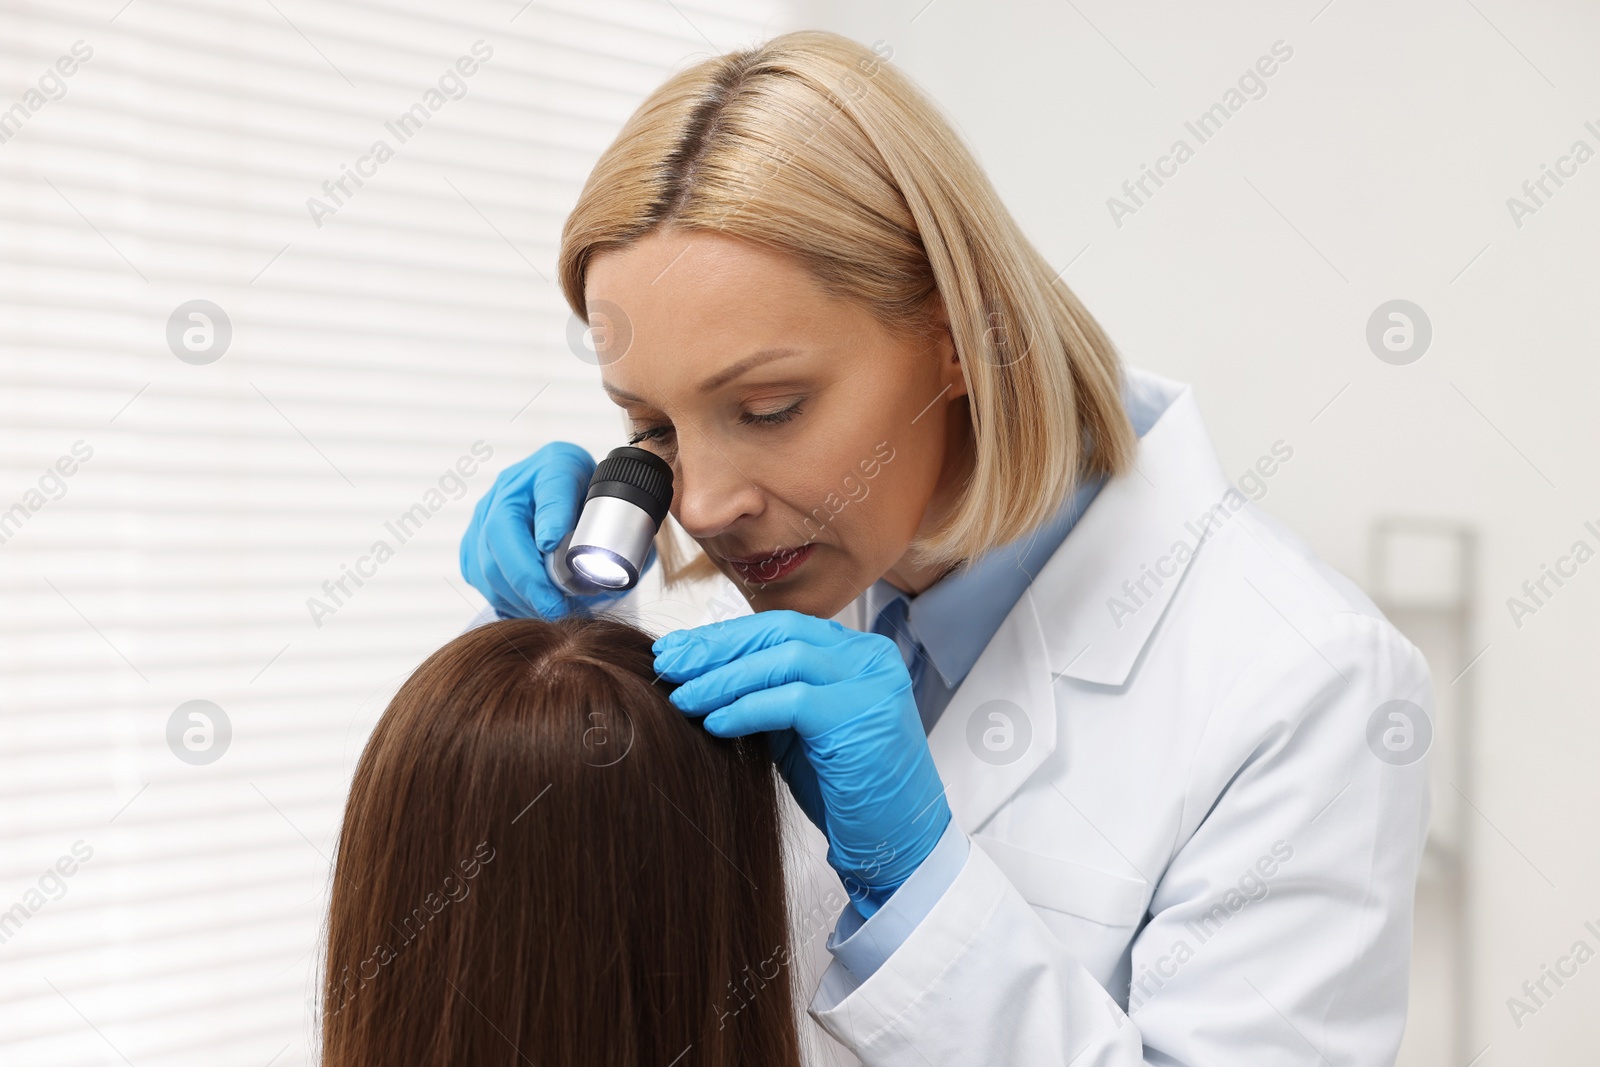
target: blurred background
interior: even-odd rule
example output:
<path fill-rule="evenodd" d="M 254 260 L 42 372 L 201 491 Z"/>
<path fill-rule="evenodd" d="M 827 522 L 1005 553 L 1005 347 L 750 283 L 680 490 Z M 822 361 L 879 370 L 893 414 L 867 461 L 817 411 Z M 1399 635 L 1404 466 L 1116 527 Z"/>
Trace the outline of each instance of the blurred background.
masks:
<path fill-rule="evenodd" d="M 0 597 L 0 1060 L 27 1065 L 308 1064 L 318 939 L 345 788 L 368 731 L 400 681 L 483 605 L 456 569 L 459 535 L 498 471 L 553 438 L 579 442 L 599 457 L 623 438 L 575 320 L 552 283 L 558 231 L 591 164 L 638 102 L 676 68 L 792 28 L 824 27 L 876 44 L 931 94 L 971 144 L 1022 225 L 1135 364 L 1193 385 L 1226 470 L 1240 475 L 1279 440 L 1293 449 L 1258 501 L 1366 589 L 1429 657 L 1438 696 L 1431 839 L 1419 891 L 1412 1004 L 1403 1065 L 1590 1064 L 1600 992 L 1596 680 L 1600 601 L 1596 290 L 1600 290 L 1600 7 L 1575 0 L 1306 0 L 1290 4 L 1062 3 L 590 0 L 0 0 Z M 700 596 L 643 585 L 636 596 L 651 619 L 694 618 Z"/>

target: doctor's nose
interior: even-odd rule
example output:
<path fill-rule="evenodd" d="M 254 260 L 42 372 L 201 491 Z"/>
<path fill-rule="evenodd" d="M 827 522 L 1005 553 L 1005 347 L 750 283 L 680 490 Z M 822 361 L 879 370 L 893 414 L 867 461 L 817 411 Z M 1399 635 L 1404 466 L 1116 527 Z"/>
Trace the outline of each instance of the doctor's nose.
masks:
<path fill-rule="evenodd" d="M 697 447 L 680 445 L 674 488 L 675 516 L 684 530 L 697 540 L 704 541 L 718 537 L 740 518 L 761 513 L 761 490 L 710 443 L 703 442 Z"/>

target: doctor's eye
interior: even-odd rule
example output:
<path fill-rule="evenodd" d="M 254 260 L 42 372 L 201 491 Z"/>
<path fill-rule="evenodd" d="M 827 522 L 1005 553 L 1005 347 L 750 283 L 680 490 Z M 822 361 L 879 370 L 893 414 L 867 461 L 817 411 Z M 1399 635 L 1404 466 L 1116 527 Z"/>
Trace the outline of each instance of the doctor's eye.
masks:
<path fill-rule="evenodd" d="M 741 416 L 741 421 L 747 424 L 772 425 L 783 423 L 802 413 L 801 405 L 804 401 L 797 401 L 789 407 L 772 413 L 746 413 Z"/>
<path fill-rule="evenodd" d="M 803 399 L 796 401 L 788 407 L 777 411 L 765 413 L 745 412 L 740 415 L 739 420 L 744 425 L 771 426 L 785 423 L 803 413 Z M 628 443 L 637 447 L 641 442 L 653 440 L 664 440 L 671 437 L 675 431 L 669 426 L 655 426 L 639 431 L 630 437 Z"/>
<path fill-rule="evenodd" d="M 669 435 L 673 432 L 670 427 L 653 427 L 629 436 L 628 445 L 637 446 L 642 442 L 656 439 L 664 435 Z"/>

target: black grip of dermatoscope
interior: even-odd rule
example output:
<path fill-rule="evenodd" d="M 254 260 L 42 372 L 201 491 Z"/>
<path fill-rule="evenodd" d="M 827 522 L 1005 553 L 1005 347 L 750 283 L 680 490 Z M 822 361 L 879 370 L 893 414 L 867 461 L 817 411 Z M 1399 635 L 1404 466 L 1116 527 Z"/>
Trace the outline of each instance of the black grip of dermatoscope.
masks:
<path fill-rule="evenodd" d="M 625 499 L 644 510 L 658 526 L 667 514 L 673 497 L 673 475 L 671 467 L 654 453 L 634 446 L 622 446 L 612 450 L 597 466 L 584 500 L 603 494 Z"/>

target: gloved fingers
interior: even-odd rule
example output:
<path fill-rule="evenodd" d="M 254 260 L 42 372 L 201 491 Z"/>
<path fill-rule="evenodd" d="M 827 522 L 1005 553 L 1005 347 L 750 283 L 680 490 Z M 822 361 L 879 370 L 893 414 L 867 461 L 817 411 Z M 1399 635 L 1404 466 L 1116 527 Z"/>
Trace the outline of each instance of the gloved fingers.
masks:
<path fill-rule="evenodd" d="M 483 525 L 494 499 L 497 482 L 479 498 L 472 517 L 461 540 L 458 559 L 462 577 L 485 597 L 500 615 L 513 614 L 510 604 L 494 587 L 485 572 L 486 564 L 492 565 L 492 558 L 489 554 L 483 532 Z"/>
<path fill-rule="evenodd" d="M 653 665 L 659 676 L 676 683 L 685 682 L 707 669 L 699 663 L 704 646 L 716 647 L 721 650 L 712 662 L 720 664 L 736 659 L 742 652 L 742 645 L 735 643 L 736 634 L 721 628 L 721 622 L 691 627 L 684 627 L 668 631 L 656 639 L 652 646 L 655 656 Z"/>
<path fill-rule="evenodd" d="M 772 609 L 690 628 L 672 631 L 657 639 L 652 648 L 657 653 L 655 668 L 677 678 L 687 678 L 763 649 L 789 641 L 800 641 L 822 648 L 836 648 L 864 635 L 833 621 L 786 609 Z"/>
<path fill-rule="evenodd" d="M 817 689 L 805 682 L 790 682 L 783 685 L 751 693 L 707 714 L 703 724 L 707 731 L 718 737 L 735 737 L 760 732 L 792 728 L 797 715 L 806 704 L 816 699 Z"/>
<path fill-rule="evenodd" d="M 501 613 L 558 618 L 569 610 L 564 595 L 548 580 L 544 556 L 536 545 L 547 542 L 552 549 L 568 531 L 575 517 L 580 484 L 586 484 L 585 464 L 592 471 L 593 461 L 580 447 L 564 442 L 553 442 L 501 473 L 496 482 L 481 525 L 483 579 L 510 608 Z"/>
<path fill-rule="evenodd" d="M 534 606 L 520 594 L 496 558 L 495 541 L 502 541 L 509 544 L 519 537 L 531 542 L 532 536 L 527 523 L 527 511 L 517 507 L 517 498 L 525 494 L 535 458 L 529 457 L 502 471 L 478 505 L 469 532 L 472 542 L 470 553 L 476 574 L 468 578 L 492 602 L 501 615 L 523 617 L 536 613 Z"/>
<path fill-rule="evenodd" d="M 474 559 L 463 563 L 463 573 L 469 582 L 481 593 L 494 609 L 500 618 L 520 617 L 525 614 L 503 596 L 494 583 L 488 577 Z M 472 572 L 468 573 L 468 566 L 473 568 Z"/>
<path fill-rule="evenodd" d="M 532 532 L 517 516 L 523 514 L 515 504 L 504 505 L 484 527 L 485 555 L 491 563 L 485 567 L 485 578 L 497 595 L 512 605 L 511 614 L 521 617 L 536 614 L 547 619 L 562 614 L 560 593 L 553 588 L 544 572 L 543 561 L 534 548 Z"/>
<path fill-rule="evenodd" d="M 468 545 L 476 546 L 480 535 L 482 525 L 494 496 L 494 489 L 498 484 L 498 476 L 497 481 L 479 497 L 462 543 L 464 552 Z"/>
<path fill-rule="evenodd" d="M 673 703 L 686 712 L 704 714 L 750 693 L 802 680 L 814 686 L 830 685 L 858 677 L 861 673 L 844 657 L 798 640 L 788 640 L 780 644 L 758 649 L 731 661 L 704 670 L 678 686 L 671 697 Z M 681 668 L 674 668 L 663 673 L 672 681 L 682 674 Z"/>
<path fill-rule="evenodd" d="M 459 569 L 464 580 L 483 595 L 498 612 L 504 615 L 504 604 L 484 575 L 482 565 L 483 551 L 481 547 L 481 534 L 474 519 L 474 524 L 469 526 L 461 541 L 458 556 Z M 484 504 L 480 501 L 480 514 Z"/>
<path fill-rule="evenodd" d="M 576 524 L 584 495 L 597 465 L 591 456 L 579 446 L 566 442 L 556 441 L 548 444 L 530 457 L 532 482 L 531 502 L 534 506 L 532 526 L 538 549 L 543 554 L 549 553 Z"/>

